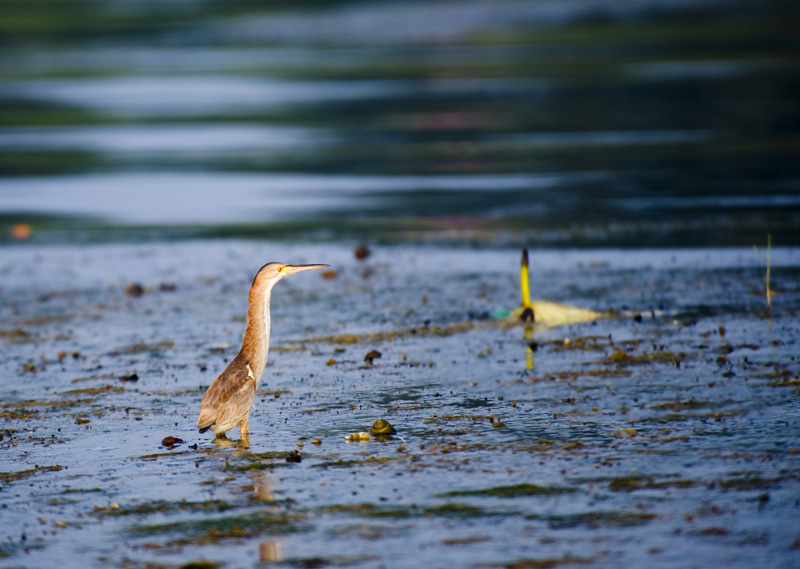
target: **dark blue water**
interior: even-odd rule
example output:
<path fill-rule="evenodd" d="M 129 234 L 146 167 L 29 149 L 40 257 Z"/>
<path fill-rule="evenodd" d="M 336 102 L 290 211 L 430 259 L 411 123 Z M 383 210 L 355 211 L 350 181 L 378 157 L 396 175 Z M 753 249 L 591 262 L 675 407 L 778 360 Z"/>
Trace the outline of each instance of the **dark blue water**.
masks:
<path fill-rule="evenodd" d="M 7 3 L 6 40 L 0 51 L 0 220 L 6 229 L 17 223 L 34 224 L 33 239 L 142 239 L 142 227 L 172 238 L 215 235 L 324 239 L 439 240 L 499 245 L 746 246 L 764 242 L 770 232 L 779 244 L 796 244 L 800 210 L 798 199 L 797 10 L 793 2 L 686 2 L 654 0 L 624 7 L 605 1 L 517 2 L 318 4 L 300 12 L 290 4 L 194 3 L 160 8 L 147 3 L 95 9 L 77 0 L 31 14 Z"/>

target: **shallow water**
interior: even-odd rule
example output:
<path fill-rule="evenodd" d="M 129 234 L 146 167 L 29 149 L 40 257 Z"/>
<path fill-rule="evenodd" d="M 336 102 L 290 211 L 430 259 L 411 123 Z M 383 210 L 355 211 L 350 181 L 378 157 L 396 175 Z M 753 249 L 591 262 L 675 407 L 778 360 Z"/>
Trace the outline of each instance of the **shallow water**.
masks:
<path fill-rule="evenodd" d="M 543 251 L 532 254 L 533 296 L 591 308 L 642 311 L 644 319 L 615 318 L 549 329 L 508 326 L 490 316 L 497 308 L 518 305 L 518 249 L 470 250 L 435 247 L 376 247 L 367 261 L 356 261 L 348 245 L 294 245 L 246 241 L 190 241 L 170 244 L 4 247 L 0 253 L 2 311 L 0 505 L 4 522 L 0 547 L 6 566 L 47 567 L 57 557 L 65 567 L 177 566 L 201 560 L 227 567 L 394 566 L 536 567 L 568 565 L 681 567 L 707 565 L 792 567 L 796 561 L 800 466 L 797 363 L 800 251 L 786 248 L 772 250 L 773 312 L 766 311 L 763 259 L 751 250 Z M 251 447 L 216 444 L 193 429 L 202 392 L 239 347 L 249 279 L 262 262 L 279 258 L 293 262 L 328 262 L 337 270 L 335 279 L 309 273 L 287 279 L 274 290 L 272 352 L 251 417 Z M 398 433 L 389 441 L 345 442 L 345 435 L 366 430 L 380 416 L 393 423 Z M 143 285 L 141 297 L 124 292 L 131 282 Z M 168 435 L 184 441 L 169 449 L 161 442 Z M 301 463 L 285 461 L 293 450 L 300 450 Z M 369 365 L 364 356 L 373 349 L 382 354 Z"/>

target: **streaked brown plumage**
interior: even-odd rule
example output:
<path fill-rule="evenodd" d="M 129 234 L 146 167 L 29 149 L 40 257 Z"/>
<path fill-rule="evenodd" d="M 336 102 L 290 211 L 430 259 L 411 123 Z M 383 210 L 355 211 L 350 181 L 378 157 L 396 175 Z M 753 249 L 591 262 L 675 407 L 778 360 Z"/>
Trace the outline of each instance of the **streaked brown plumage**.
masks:
<path fill-rule="evenodd" d="M 291 265 L 273 262 L 265 265 L 259 270 L 250 289 L 247 321 L 241 350 L 228 366 L 211 384 L 202 399 L 197 427 L 201 433 L 211 430 L 219 437 L 239 424 L 242 441 L 247 444 L 249 440 L 248 418 L 255 394 L 263 373 L 269 351 L 270 317 L 269 306 L 272 288 L 278 281 L 295 272 L 326 267 L 322 264 L 306 265 Z"/>

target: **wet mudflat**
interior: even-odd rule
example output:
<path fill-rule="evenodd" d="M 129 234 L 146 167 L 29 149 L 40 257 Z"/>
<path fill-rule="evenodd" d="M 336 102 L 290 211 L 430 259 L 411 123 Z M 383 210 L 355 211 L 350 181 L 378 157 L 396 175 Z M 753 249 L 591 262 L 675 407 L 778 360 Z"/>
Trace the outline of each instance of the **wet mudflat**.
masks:
<path fill-rule="evenodd" d="M 800 251 L 786 248 L 772 250 L 772 310 L 766 308 L 763 260 L 751 249 L 531 251 L 532 296 L 598 310 L 633 311 L 640 315 L 549 328 L 509 322 L 504 315 L 519 305 L 519 249 L 480 250 L 440 247 L 374 247 L 369 258 L 357 261 L 349 244 L 293 245 L 248 241 L 187 241 L 176 243 L 6 246 L 0 252 L 0 517 L 0 564 L 9 567 L 51 567 L 55 558 L 65 567 L 442 567 L 501 568 L 659 566 L 794 567 L 800 557 L 800 449 L 798 327 Z M 250 448 L 239 446 L 237 430 L 224 445 L 193 429 L 203 391 L 239 349 L 249 283 L 258 267 L 269 260 L 330 263 L 334 272 L 296 275 L 274 290 L 272 350 L 251 417 Z M 397 429 L 390 438 L 347 443 L 345 436 L 367 430 L 381 417 Z"/>

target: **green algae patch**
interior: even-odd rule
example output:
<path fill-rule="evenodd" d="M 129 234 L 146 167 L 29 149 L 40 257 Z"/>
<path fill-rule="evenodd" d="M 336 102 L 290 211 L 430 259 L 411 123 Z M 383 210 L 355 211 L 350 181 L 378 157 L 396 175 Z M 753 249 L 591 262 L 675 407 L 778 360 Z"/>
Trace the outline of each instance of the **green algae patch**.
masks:
<path fill-rule="evenodd" d="M 451 503 L 428 507 L 420 507 L 416 505 L 404 506 L 381 506 L 365 502 L 357 504 L 340 504 L 323 507 L 322 511 L 333 514 L 344 514 L 369 518 L 405 518 L 428 517 L 439 517 L 472 518 L 495 514 L 478 507 L 467 504 Z"/>
<path fill-rule="evenodd" d="M 407 518 L 412 517 L 415 513 L 410 506 L 380 506 L 366 502 L 357 504 L 335 504 L 323 507 L 322 511 L 333 514 L 344 514 L 372 518 Z"/>
<path fill-rule="evenodd" d="M 124 393 L 126 390 L 122 387 L 108 384 L 104 386 L 96 388 L 91 388 L 75 389 L 62 392 L 62 395 L 96 395 L 108 393 Z"/>
<path fill-rule="evenodd" d="M 711 401 L 697 400 L 693 398 L 685 401 L 668 402 L 651 405 L 647 408 L 655 410 L 669 410 L 677 413 L 686 410 L 709 408 L 716 408 L 726 406 L 735 402 L 731 400 L 717 401 Z"/>
<path fill-rule="evenodd" d="M 220 562 L 205 560 L 199 560 L 197 561 L 191 561 L 183 564 L 179 566 L 179 569 L 217 569 L 224 566 L 226 564 L 224 562 Z"/>
<path fill-rule="evenodd" d="M 294 462 L 285 460 L 284 461 L 272 462 L 255 462 L 248 464 L 230 464 L 225 467 L 224 471 L 229 472 L 254 472 L 268 470 L 272 470 L 276 468 L 281 468 L 291 466 Z"/>
<path fill-rule="evenodd" d="M 425 419 L 425 423 L 434 423 L 436 424 L 457 421 L 466 421 L 468 420 L 474 422 L 494 421 L 496 417 L 494 416 L 462 413 L 461 414 L 451 415 L 441 415 L 435 414 Z M 484 406 L 485 402 L 483 402 Z"/>
<path fill-rule="evenodd" d="M 614 369 L 607 367 L 606 367 L 578 372 L 571 372 L 575 374 L 574 380 L 581 376 L 586 376 L 602 378 L 627 377 L 633 375 L 632 370 L 622 369 Z"/>
<path fill-rule="evenodd" d="M 746 477 L 748 478 L 734 478 L 723 480 L 715 480 L 708 485 L 711 487 L 718 487 L 725 491 L 731 490 L 738 491 L 773 488 L 788 479 L 780 478 Z M 797 481 L 800 477 L 791 478 Z"/>
<path fill-rule="evenodd" d="M 387 331 L 353 334 L 349 333 L 333 335 L 311 337 L 303 340 L 301 344 L 314 343 L 324 343 L 350 345 L 364 342 L 371 343 L 388 342 L 409 337 L 418 337 L 429 336 L 446 337 L 475 330 L 481 330 L 507 328 L 519 324 L 517 321 L 491 320 L 478 321 L 472 320 L 463 320 L 439 326 L 424 325 Z"/>
<path fill-rule="evenodd" d="M 227 472 L 245 472 L 252 471 L 271 470 L 278 467 L 285 467 L 301 461 L 301 455 L 295 451 L 278 452 L 252 453 L 246 456 L 247 462 L 239 462 L 233 463 L 226 459 L 226 463 L 223 470 Z"/>
<path fill-rule="evenodd" d="M 23 329 L 19 328 L 13 328 L 15 329 L 4 330 L 0 330 L 0 338 L 5 338 L 9 339 L 12 343 L 21 343 L 30 340 L 32 336 L 30 333 Z"/>
<path fill-rule="evenodd" d="M 373 541 L 392 536 L 397 536 L 400 530 L 392 524 L 380 524 L 372 522 L 363 522 L 335 528 L 329 530 L 330 535 L 337 538 L 356 538 L 369 541 Z"/>
<path fill-rule="evenodd" d="M 800 387 L 800 378 L 796 378 L 792 379 L 786 379 L 778 381 L 768 383 L 767 385 L 770 387 Z"/>
<path fill-rule="evenodd" d="M 637 512 L 626 512 L 602 511 L 600 512 L 586 512 L 572 515 L 552 516 L 546 516 L 548 526 L 552 529 L 566 529 L 580 527 L 587 527 L 588 529 L 634 527 L 644 525 L 657 518 L 656 514 Z M 532 516 L 532 520 L 539 516 Z"/>
<path fill-rule="evenodd" d="M 126 516 L 147 515 L 158 513 L 191 512 L 223 512 L 237 507 L 223 500 L 211 500 L 200 502 L 190 502 L 186 501 L 172 502 L 161 500 L 149 502 L 100 511 L 101 516 L 122 517 Z"/>
<path fill-rule="evenodd" d="M 314 464 L 313 467 L 330 468 L 349 468 L 372 465 L 386 464 L 406 460 L 409 458 L 405 456 L 391 457 L 379 457 L 371 456 L 364 459 L 357 459 L 345 460 L 341 459 L 334 461 L 330 461 Z"/>
<path fill-rule="evenodd" d="M 300 513 L 276 512 L 265 511 L 254 514 L 219 518 L 209 518 L 160 524 L 134 525 L 127 530 L 130 534 L 136 536 L 148 536 L 177 534 L 181 536 L 169 541 L 170 545 L 186 545 L 190 544 L 201 545 L 212 544 L 232 538 L 254 537 L 261 535 L 283 535 L 308 530 L 302 523 L 306 517 Z"/>
<path fill-rule="evenodd" d="M 439 494 L 438 497 L 482 496 L 492 497 L 511 498 L 529 496 L 552 496 L 577 492 L 576 488 L 543 486 L 527 483 L 517 485 L 500 486 L 487 489 L 467 490 L 457 490 Z"/>
<path fill-rule="evenodd" d="M 280 564 L 305 569 L 312 569 L 326 567 L 348 567 L 370 562 L 378 562 L 381 558 L 376 555 L 364 554 L 362 555 L 338 555 L 327 557 L 318 557 L 290 558 L 282 560 Z"/>
<path fill-rule="evenodd" d="M 604 361 L 606 363 L 627 366 L 643 365 L 653 363 L 669 363 L 677 365 L 687 357 L 686 353 L 681 352 L 677 354 L 671 351 L 665 351 L 647 352 L 640 354 L 633 354 L 622 349 L 619 349 L 607 357 Z"/>
<path fill-rule="evenodd" d="M 483 568 L 522 569 L 552 569 L 566 565 L 591 564 L 597 562 L 597 557 L 590 558 L 573 556 L 568 554 L 560 558 L 536 559 L 521 559 L 507 563 L 483 564 L 476 566 Z"/>
<path fill-rule="evenodd" d="M 62 470 L 65 468 L 60 465 L 56 465 L 52 466 L 37 466 L 34 468 L 16 472 L 0 472 L 0 482 L 7 483 L 24 479 L 35 475 L 41 472 L 57 472 Z"/>
<path fill-rule="evenodd" d="M 253 461 L 266 460 L 284 460 L 290 456 L 294 451 L 268 451 L 259 453 L 252 452 L 247 455 L 248 459 Z"/>
<path fill-rule="evenodd" d="M 174 348 L 175 344 L 171 341 L 161 341 L 163 342 L 149 343 L 139 343 L 121 346 L 118 347 L 108 353 L 109 356 L 130 355 L 144 353 L 155 353 L 160 352 Z"/>
<path fill-rule="evenodd" d="M 693 413 L 679 413 L 675 412 L 662 415 L 641 418 L 636 421 L 640 423 L 666 423 L 693 420 L 713 420 L 716 422 L 722 422 L 727 419 L 732 418 L 746 414 L 748 411 L 743 410 L 736 410 L 723 412 Z"/>
<path fill-rule="evenodd" d="M 23 420 L 39 416 L 39 411 L 35 409 L 22 408 L 18 410 L 6 409 L 0 410 L 0 418 L 7 420 Z"/>
<path fill-rule="evenodd" d="M 51 411 L 66 409 L 93 403 L 95 399 L 77 399 L 75 400 L 54 400 L 50 401 L 44 400 L 29 400 L 11 403 L 7 403 L 0 405 L 0 417 L 8 419 L 25 419 L 38 416 L 39 412 L 37 407 L 46 407 Z"/>
<path fill-rule="evenodd" d="M 609 483 L 609 489 L 616 492 L 621 491 L 625 491 L 629 492 L 641 489 L 656 489 L 679 488 L 690 488 L 698 484 L 698 481 L 689 479 L 682 479 L 662 481 L 655 481 L 652 477 L 634 476 L 624 476 L 611 479 Z"/>
<path fill-rule="evenodd" d="M 195 454 L 195 450 L 186 450 L 174 452 L 169 452 L 155 453 L 144 455 L 138 457 L 139 460 L 148 461 L 154 461 L 163 458 L 174 458 L 183 455 L 191 454 Z"/>
<path fill-rule="evenodd" d="M 423 508 L 423 516 L 433 516 L 456 517 L 472 518 L 489 515 L 496 515 L 481 508 L 467 504 L 457 503 L 447 503 L 438 506 Z"/>

